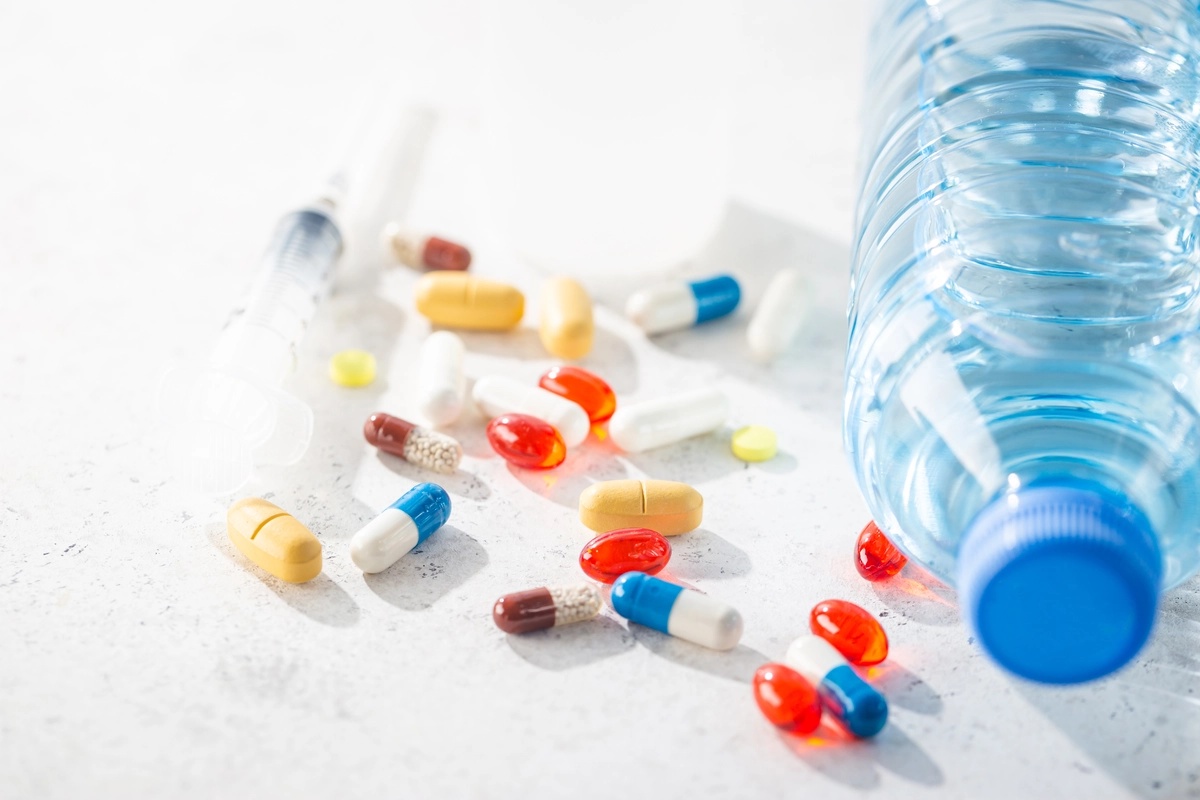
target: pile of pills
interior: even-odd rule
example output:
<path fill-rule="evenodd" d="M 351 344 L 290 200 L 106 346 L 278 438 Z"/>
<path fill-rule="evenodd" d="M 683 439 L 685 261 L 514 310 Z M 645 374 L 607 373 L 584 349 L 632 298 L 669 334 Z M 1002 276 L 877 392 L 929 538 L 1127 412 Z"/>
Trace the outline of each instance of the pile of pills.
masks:
<path fill-rule="evenodd" d="M 574 585 L 519 590 L 498 598 L 492 605 L 492 621 L 505 634 L 516 635 L 594 620 L 608 608 L 623 619 L 706 648 L 725 652 L 737 647 L 745 627 L 741 614 L 726 602 L 660 576 L 673 555 L 669 537 L 685 535 L 703 522 L 704 498 L 693 486 L 671 480 L 628 479 L 594 482 L 578 498 L 579 522 L 597 535 L 584 545 L 577 561 L 586 580 Z M 732 415 L 728 397 L 715 388 L 690 389 L 634 403 L 622 403 L 603 377 L 581 367 L 563 364 L 544 373 L 535 384 L 495 375 L 478 376 L 469 397 L 486 419 L 486 438 L 492 449 L 515 470 L 553 470 L 595 433 L 629 454 L 664 447 L 722 429 Z M 856 737 L 874 736 L 887 722 L 887 701 L 854 669 L 881 663 L 888 655 L 888 638 L 871 613 L 845 600 L 828 599 L 811 608 L 808 633 L 793 641 L 781 661 L 760 666 L 751 681 L 755 700 L 765 717 L 783 732 L 808 735 L 827 717 Z M 508 331 L 522 323 L 526 298 L 517 287 L 468 273 L 472 254 L 461 244 L 395 223 L 384 231 L 385 248 L 397 262 L 425 271 L 415 285 L 415 307 L 433 326 L 474 331 Z M 379 451 L 434 473 L 449 474 L 460 468 L 464 450 L 454 438 L 435 429 L 458 422 L 467 408 L 464 340 L 449 330 L 436 330 L 423 341 L 411 390 L 418 423 L 380 411 L 363 422 L 363 438 Z M 310 530 L 284 510 L 258 497 L 237 501 L 227 512 L 229 538 L 253 563 L 282 580 L 299 583 L 315 578 L 322 569 L 322 544 Z M 366 574 L 386 570 L 447 524 L 452 509 L 448 494 L 436 483 L 418 483 L 351 536 L 350 560 Z M 732 314 L 741 302 L 741 288 L 733 276 L 720 275 L 692 282 L 669 282 L 637 292 L 626 302 L 625 315 L 648 335 L 681 330 Z M 592 302 L 582 285 L 563 276 L 545 280 L 539 299 L 538 336 L 547 353 L 564 360 L 581 359 L 591 351 L 596 336 Z M 785 352 L 800 328 L 803 281 L 794 269 L 776 275 L 748 330 L 748 344 L 755 359 L 768 360 Z M 855 546 L 855 567 L 868 580 L 886 580 L 903 569 L 905 558 L 873 522 L 861 531 Z M 775 432 L 763 425 L 745 425 L 728 437 L 733 456 L 748 463 L 773 459 L 779 450 Z M 372 355 L 352 350 L 335 354 L 328 367 L 331 380 L 348 388 L 370 385 L 376 373 Z"/>

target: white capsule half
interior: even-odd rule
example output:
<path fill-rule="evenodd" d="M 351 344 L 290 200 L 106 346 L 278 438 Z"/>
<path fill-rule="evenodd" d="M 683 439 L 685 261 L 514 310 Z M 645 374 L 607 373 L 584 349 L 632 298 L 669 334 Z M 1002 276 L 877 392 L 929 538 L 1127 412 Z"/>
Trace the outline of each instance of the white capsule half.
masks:
<path fill-rule="evenodd" d="M 668 634 L 716 650 L 730 650 L 737 646 L 743 633 L 743 620 L 739 612 L 730 605 L 695 591 L 685 589 L 676 598 L 668 619 Z"/>
<path fill-rule="evenodd" d="M 507 377 L 490 376 L 479 379 L 474 385 L 472 395 L 475 402 L 485 415 L 492 418 L 510 413 L 526 414 L 547 422 L 557 430 L 569 448 L 579 445 L 586 439 L 590 429 L 590 422 L 587 412 L 578 404 L 536 386 L 528 385 Z"/>
<path fill-rule="evenodd" d="M 804 677 L 816 687 L 830 671 L 838 667 L 847 665 L 845 658 L 825 639 L 815 636 L 802 636 L 791 643 L 785 655 L 785 663 Z"/>
<path fill-rule="evenodd" d="M 419 528 L 410 515 L 396 508 L 389 507 L 359 530 L 352 538 L 350 552 L 353 563 L 365 573 L 377 573 L 385 570 L 417 546 L 420 540 Z"/>
<path fill-rule="evenodd" d="M 770 281 L 761 301 L 752 318 L 747 330 L 747 340 L 752 354 L 759 362 L 766 362 L 774 359 L 788 349 L 802 326 L 808 305 L 803 276 L 798 269 L 789 268 L 778 271 Z"/>
<path fill-rule="evenodd" d="M 698 315 L 698 301 L 689 284 L 679 281 L 654 286 L 637 292 L 628 299 L 625 310 L 626 316 L 648 335 L 687 328 L 695 325 Z"/>
<path fill-rule="evenodd" d="M 429 335 L 420 348 L 417 378 L 417 405 L 422 416 L 435 426 L 449 425 L 458 419 L 463 409 L 465 398 L 465 381 L 463 371 L 465 346 L 460 336 L 448 331 L 438 331 Z"/>
<path fill-rule="evenodd" d="M 619 407 L 610 420 L 608 427 L 609 434 L 616 445 L 627 452 L 638 452 L 670 444 L 716 430 L 725 422 L 729 415 L 729 403 L 724 393 L 715 389 L 705 389 Z"/>

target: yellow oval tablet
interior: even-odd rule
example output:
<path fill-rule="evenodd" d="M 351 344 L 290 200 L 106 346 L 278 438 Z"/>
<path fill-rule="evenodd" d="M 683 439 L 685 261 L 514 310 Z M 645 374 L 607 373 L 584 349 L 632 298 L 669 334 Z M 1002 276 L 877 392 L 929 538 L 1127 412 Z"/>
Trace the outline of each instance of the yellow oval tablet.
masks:
<path fill-rule="evenodd" d="M 461 273 L 441 271 L 430 273 L 422 277 L 416 287 L 416 309 L 434 324 L 453 328 L 482 330 L 505 330 L 515 327 L 521 320 L 524 310 L 524 295 L 513 286 Z"/>
<path fill-rule="evenodd" d="M 553 355 L 565 359 L 580 359 L 592 349 L 594 335 L 593 311 L 591 299 L 581 284 L 565 276 L 547 279 L 543 286 L 540 299 L 540 339 L 547 351 Z"/>
<path fill-rule="evenodd" d="M 731 447 L 735 457 L 748 462 L 759 462 L 769 460 L 777 454 L 777 437 L 773 430 L 765 426 L 753 425 L 741 428 L 734 432 L 731 441 Z"/>
<path fill-rule="evenodd" d="M 227 512 L 227 530 L 230 539 L 237 548 L 253 562 L 279 579 L 293 583 L 301 583 L 315 578 L 322 570 L 322 548 L 320 542 L 312 532 L 284 510 L 261 498 L 245 498 L 234 503 Z"/>
<path fill-rule="evenodd" d="M 329 375 L 331 380 L 341 386 L 355 388 L 366 386 L 373 382 L 376 374 L 376 361 L 373 355 L 367 351 L 352 349 L 338 352 L 331 359 L 329 365 Z"/>
<path fill-rule="evenodd" d="M 630 527 L 649 528 L 667 536 L 680 534 L 696 529 L 702 521 L 703 499 L 699 492 L 688 484 L 678 482 L 655 480 L 617 480 L 594 483 L 581 494 L 579 502 L 580 521 L 590 529 L 601 532 Z"/>

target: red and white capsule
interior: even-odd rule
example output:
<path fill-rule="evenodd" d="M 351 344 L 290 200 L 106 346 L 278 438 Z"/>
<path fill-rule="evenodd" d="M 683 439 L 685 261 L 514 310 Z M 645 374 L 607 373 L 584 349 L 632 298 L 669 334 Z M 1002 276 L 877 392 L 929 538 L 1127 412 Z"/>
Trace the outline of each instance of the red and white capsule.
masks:
<path fill-rule="evenodd" d="M 589 584 L 560 588 L 541 587 L 505 595 L 498 599 L 493 608 L 493 619 L 498 628 L 506 633 L 519 634 L 594 619 L 602 608 L 602 599 L 597 589 Z"/>
<path fill-rule="evenodd" d="M 363 426 L 363 434 L 367 442 L 383 451 L 435 472 L 446 474 L 452 474 L 458 467 L 462 457 L 462 447 L 456 440 L 449 436 L 384 413 L 377 413 L 370 416 Z"/>
<path fill-rule="evenodd" d="M 384 229 L 383 238 L 386 249 L 396 261 L 416 269 L 460 271 L 468 270 L 471 262 L 471 252 L 464 246 L 455 242 L 432 235 L 423 230 L 398 223 L 391 223 Z"/>

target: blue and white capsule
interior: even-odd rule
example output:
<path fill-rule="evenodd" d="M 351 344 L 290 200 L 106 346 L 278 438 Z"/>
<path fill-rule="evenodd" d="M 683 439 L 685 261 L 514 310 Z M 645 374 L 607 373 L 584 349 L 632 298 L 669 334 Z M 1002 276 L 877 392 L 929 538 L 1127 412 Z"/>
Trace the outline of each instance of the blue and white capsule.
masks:
<path fill-rule="evenodd" d="M 730 606 L 703 594 L 640 572 L 623 573 L 613 584 L 611 598 L 614 610 L 631 621 L 708 648 L 719 650 L 730 650 L 737 646 L 743 632 L 743 620 L 738 611 Z"/>
<path fill-rule="evenodd" d="M 625 315 L 648 335 L 683 329 L 731 314 L 738 306 L 741 296 L 740 285 L 731 275 L 719 275 L 714 277 L 689 283 L 681 281 L 660 284 L 636 292 L 626 302 Z"/>
<path fill-rule="evenodd" d="M 838 651 L 827 641 L 817 636 L 807 635 L 796 639 L 788 648 L 784 661 L 816 687 L 823 706 L 832 715 L 853 735 L 860 738 L 870 737 L 880 732 L 887 721 L 888 707 L 884 696 L 862 680 Z"/>
<path fill-rule="evenodd" d="M 378 573 L 388 568 L 443 526 L 450 517 L 451 503 L 448 495 L 442 487 L 433 483 L 421 483 L 411 489 L 356 533 L 351 540 L 350 553 L 352 562 L 365 573 Z"/>

